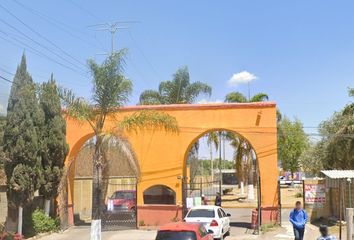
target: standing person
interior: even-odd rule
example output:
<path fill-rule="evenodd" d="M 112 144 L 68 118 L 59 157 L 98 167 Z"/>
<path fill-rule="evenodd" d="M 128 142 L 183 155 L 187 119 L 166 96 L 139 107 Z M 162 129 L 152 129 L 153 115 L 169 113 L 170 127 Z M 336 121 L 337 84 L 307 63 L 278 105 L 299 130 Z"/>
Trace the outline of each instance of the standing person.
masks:
<path fill-rule="evenodd" d="M 296 208 L 291 211 L 289 218 L 290 221 L 293 225 L 295 240 L 303 240 L 305 230 L 305 226 L 308 220 L 308 216 L 305 210 L 303 209 L 302 208 L 301 203 L 302 202 L 298 201 L 296 203 Z"/>
<path fill-rule="evenodd" d="M 202 201 L 202 205 L 209 205 L 207 204 L 208 200 L 209 199 L 205 198 L 204 194 L 201 195 Z"/>
<path fill-rule="evenodd" d="M 221 207 L 221 197 L 219 192 L 216 193 L 215 206 L 217 206 Z"/>
<path fill-rule="evenodd" d="M 320 237 L 316 240 L 334 240 L 338 239 L 336 237 L 329 234 L 328 233 L 328 229 L 327 225 L 321 225 L 320 228 L 321 237 Z"/>

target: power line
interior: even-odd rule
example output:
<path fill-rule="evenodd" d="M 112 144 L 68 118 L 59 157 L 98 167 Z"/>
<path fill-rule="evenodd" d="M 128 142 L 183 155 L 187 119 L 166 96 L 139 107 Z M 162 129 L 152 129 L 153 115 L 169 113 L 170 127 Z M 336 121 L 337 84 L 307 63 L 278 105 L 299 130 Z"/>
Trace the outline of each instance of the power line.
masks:
<path fill-rule="evenodd" d="M 76 67 L 85 72 L 85 70 L 80 67 L 79 67 L 66 59 L 65 59 L 61 56 L 50 49 L 42 44 L 31 38 L 25 34 L 21 32 L 21 31 L 9 24 L 5 21 L 2 19 L 0 19 L 0 21 L 1 21 L 18 32 L 24 36 L 35 42 L 37 44 L 41 46 L 54 54 L 63 60 L 71 64 Z M 72 70 L 72 69 L 68 67 L 68 68 Z"/>
<path fill-rule="evenodd" d="M 76 34 L 71 33 L 63 28 L 55 24 L 47 19 L 47 18 L 51 19 L 49 17 L 44 14 L 37 11 L 15 0 L 13 0 L 14 2 L 31 12 L 44 20 L 49 23 L 62 30 L 63 31 L 76 38 L 91 45 L 92 46 L 99 48 L 103 50 L 107 50 L 104 48 L 103 48 L 91 43 L 84 39 L 80 37 L 75 35 Z"/>
<path fill-rule="evenodd" d="M 79 8 L 95 18 L 102 22 L 103 22 L 105 21 L 101 19 L 96 16 L 83 8 L 77 4 L 70 0 L 68 1 L 70 2 Z"/>
<path fill-rule="evenodd" d="M 12 16 L 19 21 L 28 28 L 35 33 L 40 37 L 44 39 L 48 42 L 56 47 L 62 52 L 74 60 L 83 65 L 86 66 L 86 65 L 81 62 L 71 55 L 65 51 L 63 50 L 57 45 L 40 34 L 35 30 L 28 25 L 12 13 L 0 4 L 0 7 L 10 14 Z"/>
<path fill-rule="evenodd" d="M 12 83 L 14 82 L 4 77 L 0 76 L 0 79 L 4 80 L 10 83 Z"/>
<path fill-rule="evenodd" d="M 76 70 L 63 64 L 52 58 L 42 53 L 30 46 L 15 38 L 11 36 L 9 37 L 13 39 L 16 41 L 17 41 L 26 46 L 34 51 L 36 51 L 31 53 L 33 53 L 44 58 L 48 60 L 50 60 L 56 63 L 73 71 L 87 78 L 88 78 L 87 76 L 80 72 L 79 72 Z M 11 41 L 2 37 L 0 37 L 0 38 L 10 42 L 11 43 L 20 48 L 23 49 L 22 47 L 16 44 L 15 44 Z M 2 32 L 1 29 L 0 32 Z M 34 53 L 36 52 L 37 52 L 38 53 Z M 7 36 L 9 36 L 8 34 Z"/>

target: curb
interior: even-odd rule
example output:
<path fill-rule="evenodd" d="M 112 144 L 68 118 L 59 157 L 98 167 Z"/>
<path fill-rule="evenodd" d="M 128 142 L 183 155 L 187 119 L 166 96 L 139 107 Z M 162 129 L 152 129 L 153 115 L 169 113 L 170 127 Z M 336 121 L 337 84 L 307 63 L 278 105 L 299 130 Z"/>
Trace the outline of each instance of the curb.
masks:
<path fill-rule="evenodd" d="M 54 233 L 57 233 L 57 231 L 52 231 L 50 232 L 37 234 L 36 236 L 29 238 L 25 239 L 28 240 L 30 240 L 39 239 L 46 236 L 50 235 Z"/>

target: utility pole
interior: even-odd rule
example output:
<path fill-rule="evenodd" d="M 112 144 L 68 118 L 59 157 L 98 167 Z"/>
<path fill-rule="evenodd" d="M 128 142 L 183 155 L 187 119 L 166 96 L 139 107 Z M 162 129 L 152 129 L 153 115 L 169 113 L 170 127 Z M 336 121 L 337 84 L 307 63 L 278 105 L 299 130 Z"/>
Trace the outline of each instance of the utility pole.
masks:
<path fill-rule="evenodd" d="M 248 101 L 250 101 L 250 82 L 248 82 Z"/>
<path fill-rule="evenodd" d="M 109 28 L 100 28 L 96 29 L 95 34 L 96 36 L 97 32 L 97 31 L 106 30 L 110 31 L 111 33 L 112 43 L 111 50 L 111 54 L 112 56 L 114 52 L 114 36 L 115 32 L 119 29 L 125 29 L 129 28 L 130 30 L 130 26 L 120 27 L 116 27 L 117 24 L 122 23 L 137 23 L 141 21 L 117 21 L 116 23 L 112 24 L 108 22 L 104 23 L 100 23 L 86 26 L 86 27 L 99 26 L 104 25 L 108 25 L 111 27 Z M 99 53 L 96 55 L 103 55 L 107 54 L 110 55 L 109 53 Z"/>
<path fill-rule="evenodd" d="M 221 158 L 221 146 L 219 146 L 219 192 L 221 196 L 221 186 L 222 178 L 222 174 L 221 167 L 222 169 Z M 221 145 L 221 138 L 222 133 L 223 132 L 219 131 L 219 142 Z"/>
<path fill-rule="evenodd" d="M 224 162 L 223 160 L 224 164 L 223 169 L 227 168 L 226 167 L 226 163 L 225 152 L 225 134 L 223 137 L 223 158 Z"/>

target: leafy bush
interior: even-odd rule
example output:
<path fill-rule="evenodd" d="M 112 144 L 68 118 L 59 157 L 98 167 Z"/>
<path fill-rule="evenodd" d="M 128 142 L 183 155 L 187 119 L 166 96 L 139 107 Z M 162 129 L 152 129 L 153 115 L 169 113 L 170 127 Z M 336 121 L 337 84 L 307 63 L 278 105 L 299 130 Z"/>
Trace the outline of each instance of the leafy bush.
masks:
<path fill-rule="evenodd" d="M 144 220 L 140 220 L 142 221 L 139 221 L 139 226 L 145 226 L 145 224 Z"/>
<path fill-rule="evenodd" d="M 302 192 L 297 192 L 299 193 L 296 193 L 295 197 L 298 198 L 303 197 L 303 196 Z"/>
<path fill-rule="evenodd" d="M 228 193 L 233 191 L 233 188 L 229 188 L 222 190 L 224 196 L 225 195 Z"/>
<path fill-rule="evenodd" d="M 52 231 L 59 230 L 60 228 L 60 223 L 59 216 L 58 216 L 55 218 L 53 218 L 46 216 L 44 211 L 39 209 L 36 209 L 32 214 L 32 218 L 34 225 L 34 229 L 35 233 L 44 233 Z"/>

